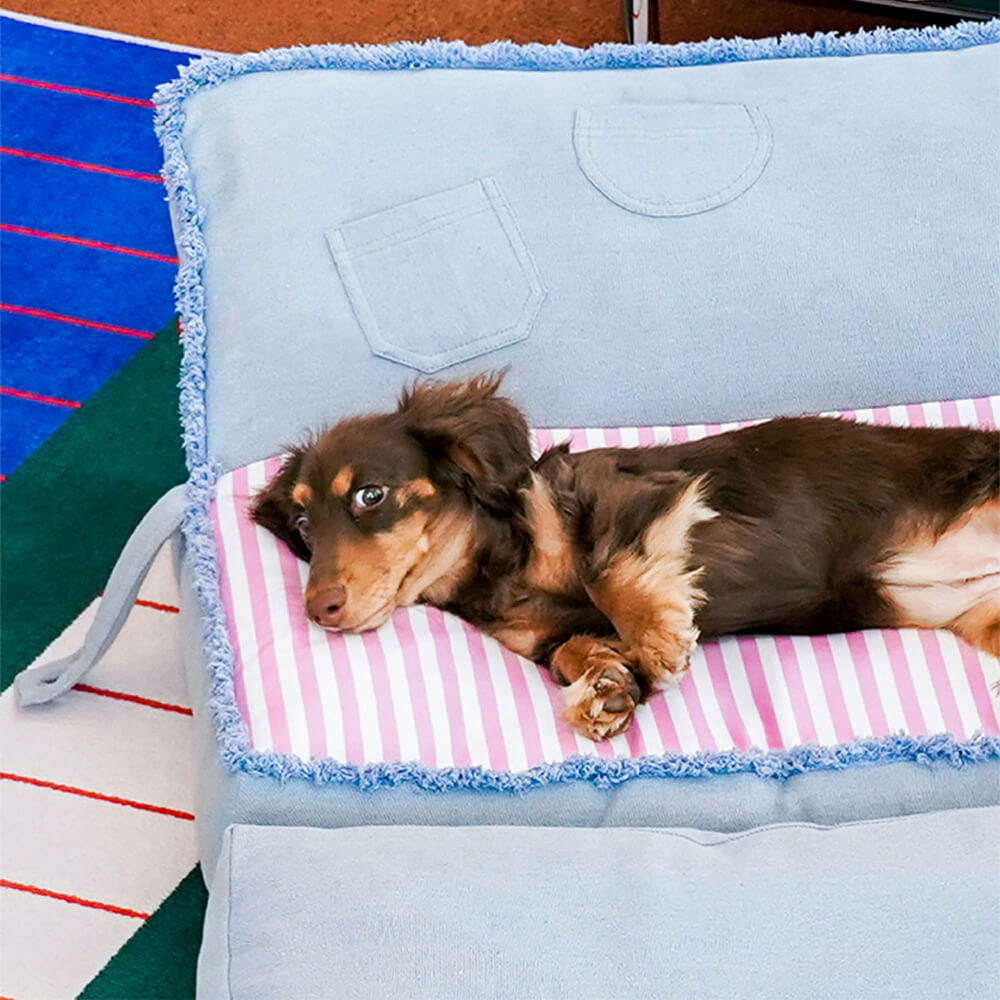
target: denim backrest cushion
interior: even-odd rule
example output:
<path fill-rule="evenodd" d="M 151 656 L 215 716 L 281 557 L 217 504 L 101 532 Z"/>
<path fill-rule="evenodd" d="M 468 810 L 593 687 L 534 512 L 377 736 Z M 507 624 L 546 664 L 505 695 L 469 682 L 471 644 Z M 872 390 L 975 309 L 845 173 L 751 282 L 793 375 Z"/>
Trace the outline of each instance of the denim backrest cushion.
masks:
<path fill-rule="evenodd" d="M 508 387 L 536 426 L 678 424 L 987 394 L 1000 383 L 997 151 L 1000 147 L 1000 84 L 996 44 L 961 50 L 592 71 L 398 70 L 379 72 L 320 69 L 248 73 L 187 99 L 184 140 L 208 249 L 205 270 L 210 452 L 229 468 L 273 452 L 304 429 L 353 412 L 390 406 L 401 385 L 424 373 L 450 378 L 509 365 Z"/>

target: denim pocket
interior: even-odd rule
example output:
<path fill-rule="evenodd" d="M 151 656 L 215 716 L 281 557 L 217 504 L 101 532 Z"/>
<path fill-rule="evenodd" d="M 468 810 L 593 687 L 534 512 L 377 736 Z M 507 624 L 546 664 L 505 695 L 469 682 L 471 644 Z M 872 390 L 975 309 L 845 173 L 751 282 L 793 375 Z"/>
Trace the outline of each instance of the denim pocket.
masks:
<path fill-rule="evenodd" d="M 573 140 L 579 165 L 590 182 L 611 201 L 633 212 L 653 216 L 687 216 L 717 208 L 744 193 L 760 176 L 770 156 L 772 141 L 769 124 L 761 109 L 744 104 L 671 103 L 659 105 L 620 104 L 578 108 L 575 116 Z"/>
<path fill-rule="evenodd" d="M 343 225 L 325 235 L 358 320 L 374 354 L 425 372 L 433 372 L 526 339 L 545 295 L 540 277 L 514 216 L 495 179 L 488 178 L 410 202 Z"/>

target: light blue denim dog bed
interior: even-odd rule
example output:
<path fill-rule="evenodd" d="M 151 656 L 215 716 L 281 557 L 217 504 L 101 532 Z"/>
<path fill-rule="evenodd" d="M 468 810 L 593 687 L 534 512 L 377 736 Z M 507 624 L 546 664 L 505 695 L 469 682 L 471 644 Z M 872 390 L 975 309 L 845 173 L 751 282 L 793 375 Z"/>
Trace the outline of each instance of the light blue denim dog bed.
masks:
<path fill-rule="evenodd" d="M 219 473 L 275 452 L 287 441 L 342 414 L 390 406 L 402 385 L 424 371 L 453 377 L 509 365 L 508 387 L 536 426 L 609 426 L 680 423 L 986 395 L 1000 387 L 1000 208 L 996 192 L 1000 124 L 1000 21 L 938 29 L 665 46 L 574 48 L 430 42 L 369 48 L 322 46 L 198 60 L 157 94 L 157 118 L 181 262 L 177 291 L 185 342 L 181 403 L 190 482 L 152 511 L 123 556 L 83 654 L 21 677 L 23 701 L 48 700 L 77 680 L 116 629 L 148 555 L 183 520 L 182 584 L 185 654 L 198 731 L 200 831 L 204 863 L 211 869 L 227 825 L 501 824 L 686 826 L 728 831 L 789 819 L 831 823 L 998 802 L 998 739 L 882 739 L 835 749 L 618 760 L 579 759 L 513 780 L 476 768 L 430 769 L 409 762 L 368 768 L 251 751 L 233 695 L 232 664 L 207 508 Z"/>

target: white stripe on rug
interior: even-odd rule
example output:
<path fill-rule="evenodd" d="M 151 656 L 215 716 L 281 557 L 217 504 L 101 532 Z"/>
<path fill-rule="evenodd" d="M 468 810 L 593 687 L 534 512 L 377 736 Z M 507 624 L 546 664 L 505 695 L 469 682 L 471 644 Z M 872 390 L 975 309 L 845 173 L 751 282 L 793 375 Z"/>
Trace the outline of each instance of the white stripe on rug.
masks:
<path fill-rule="evenodd" d="M 19 709 L 12 687 L 0 696 L 0 836 L 3 846 L 0 875 L 7 883 L 0 893 L 3 933 L 0 945 L 0 995 L 22 1000 L 75 998 L 196 864 L 197 854 L 192 814 L 194 789 L 192 727 L 183 675 L 177 614 L 141 604 L 134 609 L 115 643 L 87 678 L 86 690 L 74 690 L 52 705 Z M 176 608 L 178 593 L 168 549 L 159 554 L 140 593 L 140 600 Z M 44 662 L 77 649 L 98 606 L 96 599 L 35 662 Z"/>

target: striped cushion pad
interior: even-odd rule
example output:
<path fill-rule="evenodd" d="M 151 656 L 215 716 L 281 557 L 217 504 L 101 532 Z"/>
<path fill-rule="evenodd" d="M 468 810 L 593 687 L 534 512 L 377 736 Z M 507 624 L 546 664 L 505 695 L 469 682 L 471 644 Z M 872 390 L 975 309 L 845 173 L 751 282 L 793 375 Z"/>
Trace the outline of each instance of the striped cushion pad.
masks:
<path fill-rule="evenodd" d="M 640 707 L 628 733 L 595 746 L 560 722 L 560 692 L 545 670 L 510 652 L 459 619 L 432 608 L 401 609 L 379 630 L 362 635 L 336 635 L 308 626 L 301 602 L 307 568 L 270 534 L 247 519 L 248 499 L 279 467 L 279 457 L 238 469 L 220 479 L 212 514 L 219 552 L 222 596 L 229 623 L 237 700 L 254 748 L 360 764 L 417 760 L 431 767 L 478 765 L 498 771 L 517 771 L 580 754 L 614 757 L 751 747 L 784 748 L 810 742 L 830 745 L 863 736 L 903 731 L 916 736 L 946 731 L 963 740 L 978 731 L 999 734 L 997 706 L 988 689 L 1000 670 L 1000 663 L 943 631 L 880 630 L 816 637 L 739 637 L 701 643 L 682 682 Z M 976 425 L 994 427 L 1000 423 L 1000 397 L 845 412 L 847 418 L 903 425 Z M 742 426 L 730 425 L 536 431 L 534 444 L 540 448 L 569 439 L 572 448 L 680 442 Z"/>

